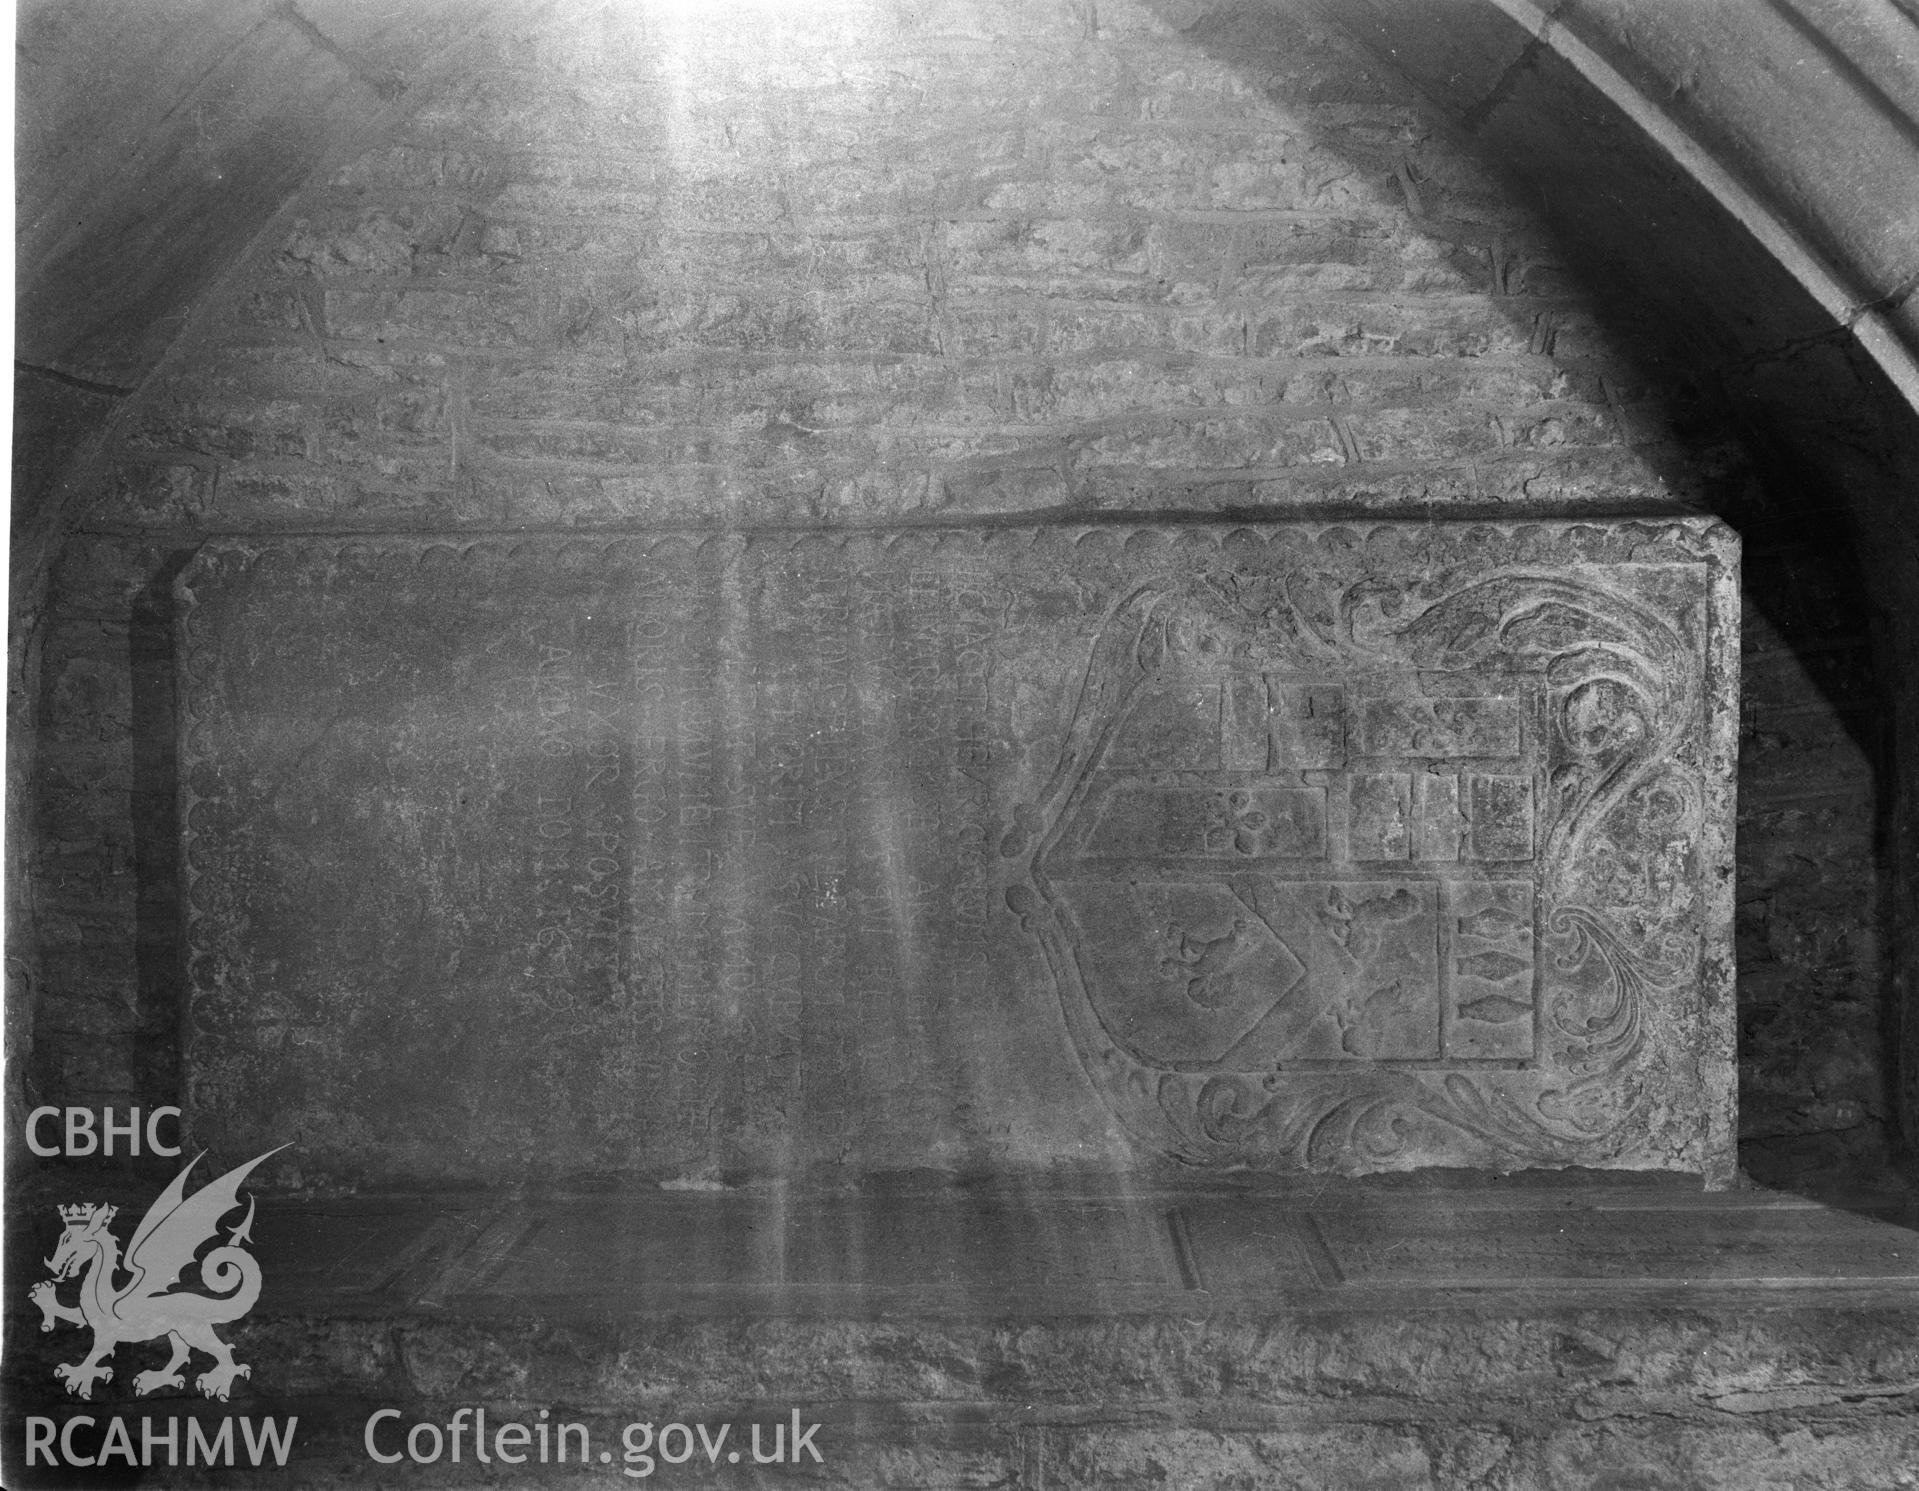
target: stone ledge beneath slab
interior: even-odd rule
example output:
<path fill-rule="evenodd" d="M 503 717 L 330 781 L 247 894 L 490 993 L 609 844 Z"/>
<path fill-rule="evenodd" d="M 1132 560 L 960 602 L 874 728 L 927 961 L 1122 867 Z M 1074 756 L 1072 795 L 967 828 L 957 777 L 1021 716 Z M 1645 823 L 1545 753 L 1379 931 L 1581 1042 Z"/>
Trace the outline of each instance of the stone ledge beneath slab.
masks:
<path fill-rule="evenodd" d="M 832 1456 L 823 1467 L 712 1471 L 726 1484 L 878 1487 L 1277 1486 L 1601 1486 L 1581 1467 L 1640 1464 L 1669 1477 L 1646 1485 L 1729 1486 L 1766 1465 L 1781 1484 L 1897 1485 L 1891 1469 L 1919 1458 L 1919 1235 L 1909 1197 L 1868 1197 L 1876 1218 L 1771 1192 L 1704 1193 L 1671 1183 L 1503 1186 L 1488 1179 L 1464 1185 L 1045 1190 L 913 1183 L 861 1194 L 615 1192 L 536 1199 L 485 1194 L 260 1200 L 255 1240 L 269 1282 L 258 1307 L 227 1334 L 254 1373 L 224 1406 L 177 1394 L 135 1398 L 128 1383 L 156 1347 L 122 1346 L 119 1376 L 85 1407 L 62 1393 L 50 1369 L 78 1352 L 78 1333 L 39 1334 L 25 1295 L 47 1238 L 17 1235 L 8 1290 L 12 1397 L 17 1414 L 300 1416 L 298 1452 L 274 1486 L 362 1485 L 366 1417 L 391 1406 L 406 1426 L 484 1407 L 492 1422 L 579 1421 L 605 1446 L 626 1422 L 769 1423 L 799 1410 Z M 382 1484 L 467 1485 L 448 1466 L 382 1468 Z M 531 1466 L 513 1483 L 546 1484 L 560 1468 Z M 619 1480 L 616 1465 L 566 1484 Z"/>

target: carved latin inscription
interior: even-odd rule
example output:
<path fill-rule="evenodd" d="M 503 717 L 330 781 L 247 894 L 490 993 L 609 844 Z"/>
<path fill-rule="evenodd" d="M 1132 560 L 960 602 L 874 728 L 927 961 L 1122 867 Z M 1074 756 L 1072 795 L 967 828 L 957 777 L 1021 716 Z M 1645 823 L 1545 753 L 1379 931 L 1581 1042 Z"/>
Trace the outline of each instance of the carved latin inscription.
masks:
<path fill-rule="evenodd" d="M 1731 545 L 1720 529 L 1682 522 L 1099 530 L 215 545 L 183 579 L 184 781 L 193 1028 L 189 1072 L 197 1137 L 245 1148 L 298 1138 L 311 1161 L 460 1176 L 515 1166 L 703 1177 L 841 1166 L 1082 1163 L 1091 1154 L 1353 1171 L 1425 1164 L 1578 1164 L 1722 1170 L 1731 1138 L 1726 991 Z"/>

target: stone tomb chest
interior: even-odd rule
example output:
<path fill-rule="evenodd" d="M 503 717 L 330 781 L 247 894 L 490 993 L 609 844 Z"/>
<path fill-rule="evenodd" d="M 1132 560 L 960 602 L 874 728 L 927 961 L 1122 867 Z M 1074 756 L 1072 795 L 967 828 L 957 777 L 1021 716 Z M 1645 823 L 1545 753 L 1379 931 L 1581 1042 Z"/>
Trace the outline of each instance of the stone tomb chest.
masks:
<path fill-rule="evenodd" d="M 1737 636 L 1735 540 L 1707 520 L 922 530 L 871 532 L 214 542 L 181 579 L 183 813 L 190 973 L 189 1118 L 195 1140 L 239 1157 L 287 1142 L 313 1174 L 460 1179 L 612 1173 L 683 1182 L 846 1169 L 1197 1166 L 1361 1172 L 1429 1166 L 1587 1166 L 1688 1171 L 1723 1183 L 1732 1166 L 1731 850 Z"/>

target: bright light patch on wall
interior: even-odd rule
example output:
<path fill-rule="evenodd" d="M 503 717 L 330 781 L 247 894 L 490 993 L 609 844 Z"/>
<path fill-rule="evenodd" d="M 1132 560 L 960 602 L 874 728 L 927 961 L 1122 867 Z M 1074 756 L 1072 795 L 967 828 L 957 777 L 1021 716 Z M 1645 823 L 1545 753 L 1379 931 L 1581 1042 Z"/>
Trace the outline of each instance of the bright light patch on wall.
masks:
<path fill-rule="evenodd" d="M 651 110 L 664 153 L 682 168 L 723 189 L 731 179 L 744 189 L 745 178 L 777 156 L 782 124 L 756 101 L 776 100 L 769 109 L 790 108 L 794 97 L 829 92 L 840 105 L 880 85 L 873 43 L 891 29 L 890 9 L 878 0 L 608 0 L 600 13 L 611 25 L 597 37 L 594 64 L 603 67 L 616 57 L 640 86 L 633 95 L 632 111 Z"/>
<path fill-rule="evenodd" d="M 733 21 L 742 34 L 755 23 L 782 18 L 804 18 L 825 13 L 849 13 L 872 9 L 869 0 L 613 0 L 616 4 L 665 19 L 676 17 L 706 21 Z"/>

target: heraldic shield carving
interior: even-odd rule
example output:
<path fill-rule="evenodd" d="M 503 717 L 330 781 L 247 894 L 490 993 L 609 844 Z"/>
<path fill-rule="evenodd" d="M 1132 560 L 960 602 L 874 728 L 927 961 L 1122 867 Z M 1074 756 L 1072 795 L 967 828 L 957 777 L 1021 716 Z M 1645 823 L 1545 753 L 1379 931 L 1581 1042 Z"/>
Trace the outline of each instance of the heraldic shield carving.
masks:
<path fill-rule="evenodd" d="M 1715 525 L 1682 524 L 1642 548 L 1547 524 L 1560 564 L 1543 564 L 1542 527 L 1379 543 L 1304 534 L 1241 553 L 1233 567 L 1136 587 L 1110 612 L 1093 643 L 1056 771 L 1015 838 L 1027 872 L 1006 898 L 1043 947 L 1070 1033 L 1092 1083 L 1134 1138 L 1187 1162 L 1358 1172 L 1421 1164 L 1602 1165 L 1693 1170 L 1721 1182 L 1730 1150 L 1729 961 L 1734 539 Z"/>

